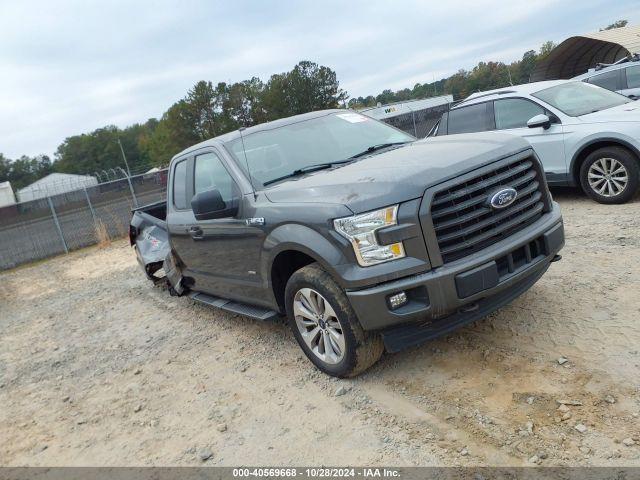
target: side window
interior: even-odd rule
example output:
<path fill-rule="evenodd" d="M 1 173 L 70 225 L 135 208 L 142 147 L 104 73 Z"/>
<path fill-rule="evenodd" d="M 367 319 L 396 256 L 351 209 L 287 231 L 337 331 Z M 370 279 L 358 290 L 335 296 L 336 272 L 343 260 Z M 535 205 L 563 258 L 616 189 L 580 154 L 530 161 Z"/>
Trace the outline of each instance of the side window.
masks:
<path fill-rule="evenodd" d="M 448 134 L 467 133 L 493 130 L 492 121 L 487 111 L 487 103 L 482 103 L 454 109 L 449 112 L 448 127 Z"/>
<path fill-rule="evenodd" d="M 545 113 L 544 109 L 535 103 L 527 100 L 514 98 L 504 99 L 494 101 L 494 105 L 496 129 L 508 129 L 526 127 L 528 120 L 537 115 Z"/>
<path fill-rule="evenodd" d="M 631 66 L 625 69 L 627 83 L 627 88 L 640 88 L 640 66 Z"/>
<path fill-rule="evenodd" d="M 212 152 L 196 156 L 195 161 L 194 184 L 194 193 L 196 194 L 216 187 L 220 192 L 223 200 L 226 202 L 232 201 L 234 190 L 234 180 L 223 165 L 221 159 L 214 153 Z"/>
<path fill-rule="evenodd" d="M 184 160 L 176 164 L 173 177 L 173 204 L 178 209 L 187 209 L 186 188 L 187 165 L 187 161 Z"/>
<path fill-rule="evenodd" d="M 619 71 L 617 70 L 604 73 L 592 77 L 588 79 L 588 82 L 606 89 L 613 91 L 618 90 L 618 79 Z"/>

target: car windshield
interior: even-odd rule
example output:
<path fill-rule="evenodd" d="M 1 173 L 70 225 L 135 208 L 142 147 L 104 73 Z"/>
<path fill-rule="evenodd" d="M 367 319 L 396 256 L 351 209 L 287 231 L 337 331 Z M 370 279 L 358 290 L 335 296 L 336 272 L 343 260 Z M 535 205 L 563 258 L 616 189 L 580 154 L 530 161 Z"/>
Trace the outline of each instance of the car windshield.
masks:
<path fill-rule="evenodd" d="M 569 82 L 545 89 L 532 94 L 532 96 L 536 97 L 570 116 L 579 116 L 631 102 L 628 98 L 616 93 L 597 86 L 582 82 Z"/>
<path fill-rule="evenodd" d="M 264 185 L 295 173 L 300 173 L 312 166 L 343 161 L 370 149 L 372 153 L 377 148 L 391 144 L 412 142 L 415 138 L 401 131 L 363 115 L 353 112 L 346 111 L 342 113 L 333 113 L 266 130 L 244 134 L 244 153 L 242 139 L 238 138 L 224 144 L 235 158 L 239 166 L 245 171 L 248 163 L 251 177 Z"/>

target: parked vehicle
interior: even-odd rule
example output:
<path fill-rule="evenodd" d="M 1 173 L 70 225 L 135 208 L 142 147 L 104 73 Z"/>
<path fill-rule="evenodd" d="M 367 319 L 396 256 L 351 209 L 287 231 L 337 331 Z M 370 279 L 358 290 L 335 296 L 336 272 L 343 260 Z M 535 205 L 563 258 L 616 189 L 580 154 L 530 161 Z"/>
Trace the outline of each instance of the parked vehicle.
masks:
<path fill-rule="evenodd" d="M 307 357 L 323 372 L 340 377 L 356 375 L 376 362 L 385 349 L 394 352 L 445 333 L 484 316 L 521 295 L 543 275 L 565 242 L 560 208 L 551 200 L 539 160 L 527 142 L 516 137 L 481 134 L 419 141 L 401 131 L 360 114 L 343 110 L 328 110 L 301 115 L 222 135 L 194 146 L 175 156 L 169 168 L 168 201 L 134 210 L 129 238 L 150 280 L 169 283 L 170 291 L 233 312 L 264 320 L 286 315 L 293 334 Z"/>
<path fill-rule="evenodd" d="M 628 97 L 633 100 L 640 98 L 640 55 L 635 54 L 609 65 L 605 64 L 601 64 L 581 75 L 574 77 L 573 80 L 580 80 L 619 93 Z"/>
<path fill-rule="evenodd" d="M 451 108 L 431 131 L 431 136 L 484 131 L 496 131 L 517 135 L 529 141 L 543 165 L 550 186 L 580 186 L 586 194 L 600 203 L 617 204 L 629 201 L 638 190 L 640 179 L 640 105 L 623 96 L 591 84 L 577 81 L 556 80 L 526 84 L 474 94 Z"/>

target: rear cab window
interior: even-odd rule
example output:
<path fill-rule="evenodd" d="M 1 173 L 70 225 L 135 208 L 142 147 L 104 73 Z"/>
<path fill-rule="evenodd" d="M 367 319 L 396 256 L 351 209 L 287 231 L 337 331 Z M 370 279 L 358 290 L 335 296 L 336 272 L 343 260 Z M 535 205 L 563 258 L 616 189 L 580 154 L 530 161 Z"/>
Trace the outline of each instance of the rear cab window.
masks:
<path fill-rule="evenodd" d="M 173 204 L 176 209 L 184 210 L 188 209 L 187 194 L 186 188 L 187 182 L 187 159 L 177 162 L 174 168 L 173 182 L 172 186 L 173 192 Z"/>

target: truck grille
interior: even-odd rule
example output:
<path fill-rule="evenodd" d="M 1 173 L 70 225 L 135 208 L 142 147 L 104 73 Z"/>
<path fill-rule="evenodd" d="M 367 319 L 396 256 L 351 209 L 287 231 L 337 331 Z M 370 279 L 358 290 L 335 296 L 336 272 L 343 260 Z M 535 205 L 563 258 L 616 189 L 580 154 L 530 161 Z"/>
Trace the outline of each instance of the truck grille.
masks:
<path fill-rule="evenodd" d="M 549 207 L 550 203 L 539 162 L 534 157 L 530 156 L 483 172 L 464 181 L 453 185 L 435 194 L 431 204 L 431 217 L 443 263 L 450 262 L 483 249 L 496 242 L 513 234 L 538 220 Z M 488 197 L 500 187 L 513 187 L 517 192 L 516 200 L 510 205 L 502 209 L 492 209 L 488 204 Z"/>

